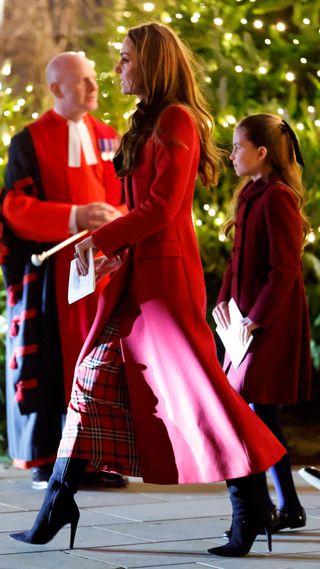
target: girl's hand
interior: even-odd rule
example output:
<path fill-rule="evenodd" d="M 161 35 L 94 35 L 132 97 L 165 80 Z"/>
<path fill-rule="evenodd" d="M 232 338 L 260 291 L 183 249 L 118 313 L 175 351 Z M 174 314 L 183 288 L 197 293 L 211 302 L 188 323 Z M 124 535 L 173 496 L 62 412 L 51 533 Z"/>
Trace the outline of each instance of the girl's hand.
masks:
<path fill-rule="evenodd" d="M 212 314 L 213 317 L 217 325 L 226 330 L 229 327 L 230 323 L 230 319 L 228 303 L 226 301 L 222 301 L 213 309 Z"/>
<path fill-rule="evenodd" d="M 114 259 L 109 259 L 105 256 L 101 256 L 94 259 L 95 270 L 96 282 L 98 282 L 106 275 L 116 270 L 121 266 L 122 262 L 119 256 L 112 258 Z"/>
<path fill-rule="evenodd" d="M 91 235 L 75 245 L 75 254 L 77 270 L 79 275 L 87 275 L 88 271 L 87 251 L 91 248 L 93 249 L 93 256 L 98 252 L 98 248 L 95 247 Z"/>
<path fill-rule="evenodd" d="M 240 341 L 241 341 L 243 345 L 248 341 L 252 331 L 260 327 L 259 326 L 259 325 L 253 322 L 250 318 L 246 317 L 245 319 L 244 317 L 241 323 L 240 334 Z"/>

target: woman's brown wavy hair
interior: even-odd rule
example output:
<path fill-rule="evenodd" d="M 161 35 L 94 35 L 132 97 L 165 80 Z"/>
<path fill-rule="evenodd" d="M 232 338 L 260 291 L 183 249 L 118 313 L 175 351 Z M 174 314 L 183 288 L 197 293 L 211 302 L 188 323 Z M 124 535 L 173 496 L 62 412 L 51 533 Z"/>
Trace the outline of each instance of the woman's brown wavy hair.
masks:
<path fill-rule="evenodd" d="M 118 173 L 121 177 L 131 173 L 136 167 L 138 162 L 140 149 L 150 134 L 157 131 L 157 120 L 162 110 L 170 104 L 179 104 L 189 109 L 193 114 L 197 127 L 200 139 L 200 150 L 199 175 L 204 186 L 208 186 L 216 182 L 220 157 L 220 153 L 214 143 L 212 136 L 213 121 L 207 104 L 197 85 L 195 74 L 198 67 L 193 56 L 189 50 L 173 31 L 167 25 L 151 22 L 132 28 L 128 32 L 128 36 L 135 45 L 137 52 L 137 60 L 140 67 L 143 81 L 144 99 L 137 104 L 135 112 L 131 116 L 129 122 L 129 129 L 122 138 L 117 155 L 122 154 L 123 161 L 121 169 Z"/>
<path fill-rule="evenodd" d="M 310 225 L 303 211 L 305 200 L 305 190 L 302 181 L 302 176 L 301 169 L 297 161 L 297 151 L 302 160 L 299 148 L 294 149 L 298 143 L 292 130 L 289 126 L 280 116 L 266 113 L 250 115 L 241 120 L 236 126 L 236 130 L 240 128 L 244 130 L 246 139 L 252 143 L 257 149 L 262 146 L 267 149 L 265 164 L 270 167 L 276 173 L 278 177 L 288 188 L 294 196 L 298 205 L 302 218 L 304 238 L 310 232 Z M 232 217 L 224 224 L 224 232 L 227 236 L 234 226 L 239 202 L 239 197 L 244 187 L 250 179 L 245 176 L 241 181 L 236 188 L 232 201 Z"/>

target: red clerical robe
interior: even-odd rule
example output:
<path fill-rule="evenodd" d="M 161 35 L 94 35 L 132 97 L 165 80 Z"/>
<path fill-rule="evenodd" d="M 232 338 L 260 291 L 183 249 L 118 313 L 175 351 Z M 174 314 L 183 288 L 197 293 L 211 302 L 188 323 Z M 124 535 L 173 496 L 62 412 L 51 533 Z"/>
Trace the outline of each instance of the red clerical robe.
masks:
<path fill-rule="evenodd" d="M 22 167 L 23 157 L 19 135 L 13 139 L 7 171 L 6 195 L 3 204 L 3 214 L 10 229 L 14 236 L 25 242 L 43 243 L 45 249 L 52 244 L 66 239 L 69 235 L 69 221 L 72 204 L 81 205 L 93 202 L 106 202 L 119 207 L 121 200 L 121 185 L 116 176 L 110 157 L 119 139 L 113 128 L 102 123 L 89 115 L 85 116 L 84 121 L 89 131 L 98 162 L 88 166 L 81 149 L 81 167 L 69 167 L 68 162 L 68 122 L 51 109 L 39 119 L 27 127 L 30 141 L 36 161 L 35 173 L 27 162 Z M 75 362 L 92 323 L 96 309 L 97 296 L 103 283 L 99 284 L 95 293 L 69 306 L 67 296 L 68 279 L 70 262 L 73 256 L 74 248 L 73 243 L 54 256 L 54 267 L 55 293 L 58 316 L 59 336 L 58 340 L 62 353 L 65 393 L 66 400 L 69 400 Z M 33 436 L 33 443 L 20 445 L 16 439 L 10 453 L 18 465 L 29 466 L 40 464 L 47 451 L 39 452 Z M 15 372 L 15 392 L 8 404 L 23 407 L 26 393 L 31 394 L 32 384 Z M 14 421 L 14 426 L 9 430 L 9 441 L 16 438 L 15 431 L 22 437 L 22 430 L 18 427 L 19 413 L 9 413 L 8 417 Z M 21 358 L 15 357 L 15 369 L 19 368 Z M 30 407 L 20 417 L 26 422 Z M 15 338 L 15 356 L 20 353 L 17 349 L 17 338 Z M 37 183 L 37 179 L 41 181 L 41 193 Z M 31 274 L 37 275 L 37 269 L 33 268 Z M 12 363 L 12 353 L 8 353 L 8 358 Z M 37 388 L 37 377 L 33 385 Z"/>

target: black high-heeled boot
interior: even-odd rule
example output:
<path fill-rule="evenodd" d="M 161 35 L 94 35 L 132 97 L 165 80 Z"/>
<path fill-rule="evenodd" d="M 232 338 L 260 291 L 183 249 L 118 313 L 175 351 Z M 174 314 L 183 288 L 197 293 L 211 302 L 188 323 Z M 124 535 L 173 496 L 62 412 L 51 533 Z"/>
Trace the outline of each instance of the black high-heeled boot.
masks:
<path fill-rule="evenodd" d="M 271 505 L 273 507 L 269 508 L 271 519 L 271 523 L 272 533 L 275 533 L 274 525 L 278 522 L 278 512 L 275 505 Z M 227 530 L 223 533 L 223 538 L 226 539 L 230 540 L 232 533 L 232 526 Z M 265 535 L 265 532 L 263 526 L 260 531 L 257 533 L 260 535 Z"/>
<path fill-rule="evenodd" d="M 240 557 L 246 555 L 250 550 L 254 541 L 263 528 L 267 536 L 268 542 L 268 551 L 272 551 L 271 524 L 271 514 L 266 504 L 262 481 L 260 474 L 227 481 L 231 501 L 233 510 L 232 531 L 229 542 L 226 545 L 209 549 L 208 552 L 215 555 L 230 557 Z"/>
<path fill-rule="evenodd" d="M 74 540 L 80 514 L 78 508 L 74 499 L 74 495 L 78 489 L 80 478 L 84 471 L 86 466 L 86 461 L 80 459 L 60 458 L 56 460 L 52 475 L 49 481 L 43 504 L 31 529 L 23 532 L 10 534 L 10 537 L 18 541 L 33 544 L 46 544 L 56 535 L 63 526 L 69 523 L 71 524 L 70 543 L 70 549 L 73 549 Z"/>
<path fill-rule="evenodd" d="M 261 473 L 258 475 L 258 479 L 257 483 L 259 487 L 259 494 L 258 498 L 260 502 L 263 501 L 265 506 L 270 512 L 272 528 L 272 533 L 274 532 L 273 527 L 278 519 L 277 510 L 270 497 L 265 473 Z M 230 540 L 232 533 L 232 525 L 230 529 L 225 531 L 222 538 Z M 263 525 L 259 532 L 259 535 L 264 535 L 265 533 Z M 232 493 L 230 490 L 230 497 Z M 232 483 L 235 481 L 229 481 Z M 227 487 L 229 484 L 227 481 Z M 242 485 L 246 483 L 242 482 Z"/>

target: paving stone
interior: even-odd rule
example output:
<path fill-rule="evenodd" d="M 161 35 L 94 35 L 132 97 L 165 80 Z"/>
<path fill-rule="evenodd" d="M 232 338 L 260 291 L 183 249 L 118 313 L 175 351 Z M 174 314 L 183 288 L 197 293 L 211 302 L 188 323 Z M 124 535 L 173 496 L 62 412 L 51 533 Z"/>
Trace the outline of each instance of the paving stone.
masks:
<path fill-rule="evenodd" d="M 77 493 L 76 500 L 80 508 L 85 507 L 91 507 L 89 508 L 105 506 L 117 508 L 119 506 L 130 504 L 151 504 L 152 506 L 160 500 L 152 496 L 143 496 L 139 493 L 128 493 L 125 488 L 121 490 L 97 491 L 94 490 L 86 491 L 81 490 Z"/>
<path fill-rule="evenodd" d="M 193 484 L 171 485 L 164 485 L 166 486 L 147 484 L 141 484 L 140 490 L 141 494 L 145 494 L 152 493 L 153 496 L 167 501 L 176 501 L 191 500 L 195 498 L 195 497 L 200 500 L 207 500 L 208 496 L 213 496 L 216 498 L 220 497 L 224 500 L 227 496 L 227 490 L 224 482 L 220 483 L 204 484 Z"/>
<path fill-rule="evenodd" d="M 118 547 L 111 547 L 92 550 L 87 551 L 88 558 L 105 563 L 110 563 L 118 564 L 119 567 L 127 569 L 135 568 L 160 567 L 171 568 L 177 565 L 184 568 L 184 564 L 197 564 L 211 558 L 206 551 L 207 544 L 200 540 L 187 540 L 185 541 L 178 541 L 171 543 L 166 542 Z M 83 555 L 83 550 L 79 551 L 75 550 L 71 555 Z"/>
<path fill-rule="evenodd" d="M 194 499 L 187 501 L 175 501 L 154 503 L 153 508 L 150 508 L 150 503 L 144 504 L 119 506 L 115 509 L 108 507 L 99 508 L 95 511 L 133 520 L 140 521 L 163 520 L 206 517 L 221 515 L 228 516 L 231 512 L 230 504 L 224 500 L 217 501 L 211 497 L 206 499 L 205 504 L 202 500 Z"/>
<path fill-rule="evenodd" d="M 301 555 L 297 554 L 285 554 L 279 555 L 275 552 L 270 554 L 263 555 L 250 552 L 245 558 L 221 558 L 215 556 L 211 556 L 211 560 L 198 564 L 199 569 L 203 565 L 215 569 L 296 569 L 319 569 L 320 554 L 305 554 Z"/>
<path fill-rule="evenodd" d="M 70 556 L 68 552 L 57 551 L 55 552 L 47 552 L 44 554 L 32 553 L 28 553 L 8 555 L 1 555 L 1 562 L 0 569 L 81 569 L 101 569 L 101 562 L 92 560 L 89 561 L 85 558 L 81 558 L 73 556 Z"/>
<path fill-rule="evenodd" d="M 46 546 L 34 546 L 17 542 L 8 538 L 8 533 L 31 527 L 44 496 L 44 492 L 35 491 L 30 488 L 30 473 L 21 471 L 0 465 L 0 569 L 100 569 L 104 567 L 111 569 L 186 569 L 206 567 L 219 569 L 320 569 L 320 492 L 311 487 L 294 472 L 294 477 L 301 501 L 307 512 L 307 524 L 305 528 L 280 532 L 273 537 L 273 552 L 269 555 L 266 550 L 266 539 L 262 536 L 258 537 L 249 555 L 243 558 L 222 558 L 207 554 L 207 548 L 225 543 L 220 537 L 230 523 L 230 504 L 224 483 L 199 485 L 163 486 L 144 484 L 139 480 L 132 478 L 127 488 L 115 490 L 88 489 L 79 491 L 76 498 L 81 510 L 81 515 L 75 543 L 76 549 L 71 551 L 67 548 L 71 529 L 67 526 Z M 268 475 L 272 496 L 276 503 L 270 476 Z"/>
<path fill-rule="evenodd" d="M 168 520 L 156 522 L 146 522 L 138 523 L 134 522 L 126 524 L 114 525 L 110 529 L 109 525 L 106 529 L 118 533 L 136 538 L 144 538 L 151 542 L 158 542 L 208 538 L 215 536 L 219 538 L 222 536 L 222 529 L 226 526 L 219 517 L 202 517 L 204 518 L 173 520 Z M 105 529 L 103 526 L 100 526 L 101 531 Z"/>
<path fill-rule="evenodd" d="M 76 548 L 85 547 L 90 543 L 90 547 L 102 547 L 106 546 L 144 543 L 146 539 L 132 536 L 124 535 L 118 532 L 109 532 L 105 527 L 103 531 L 100 529 L 93 526 L 89 527 L 81 527 L 77 529 L 75 540 L 75 544 Z M 18 553 L 28 553 L 34 551 L 38 551 L 42 552 L 56 550 L 68 550 L 69 546 L 70 526 L 65 526 L 53 539 L 52 541 L 45 545 L 35 545 L 23 543 L 10 538 L 7 533 L 0 533 L 0 548 L 1 554 Z M 0 556 L 0 569 L 2 569 L 1 564 L 1 555 Z"/>
<path fill-rule="evenodd" d="M 25 530 L 32 527 L 36 516 L 36 511 L 20 511 L 16 512 L 9 511 L 11 512 L 3 512 L 1 516 L 1 530 L 4 531 L 9 532 Z M 79 523 L 78 527 L 86 527 L 94 525 L 110 525 L 122 523 L 128 523 L 128 519 L 120 516 L 113 516 L 98 510 L 81 509 Z"/>
<path fill-rule="evenodd" d="M 170 565 L 170 569 L 195 569 L 195 568 L 199 569 L 199 564 L 197 563 L 181 563 L 177 565 Z M 152 567 L 154 568 L 152 569 L 159 569 L 163 568 L 163 565 L 157 565 Z"/>

